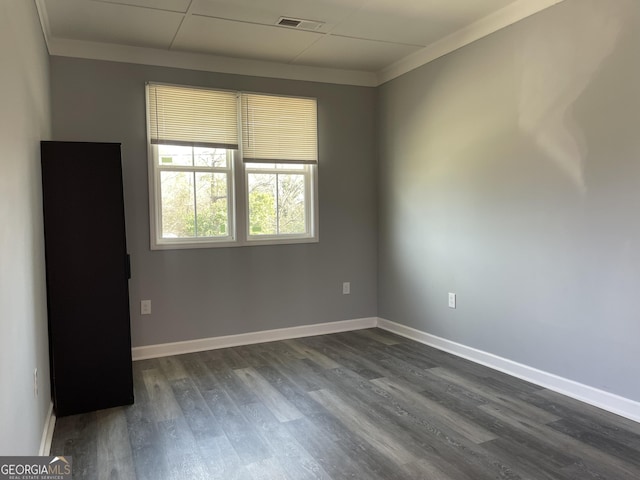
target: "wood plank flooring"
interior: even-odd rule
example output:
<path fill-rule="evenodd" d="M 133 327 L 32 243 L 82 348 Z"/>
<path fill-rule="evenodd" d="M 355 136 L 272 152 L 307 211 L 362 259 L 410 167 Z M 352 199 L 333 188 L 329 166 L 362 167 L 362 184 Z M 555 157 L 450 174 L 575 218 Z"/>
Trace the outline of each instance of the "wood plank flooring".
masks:
<path fill-rule="evenodd" d="M 539 387 L 376 328 L 134 362 L 135 405 L 57 419 L 51 455 L 73 455 L 74 479 L 168 480 L 173 479 L 367 479 L 486 480 L 490 479 L 569 480 L 640 480 L 640 425 Z"/>

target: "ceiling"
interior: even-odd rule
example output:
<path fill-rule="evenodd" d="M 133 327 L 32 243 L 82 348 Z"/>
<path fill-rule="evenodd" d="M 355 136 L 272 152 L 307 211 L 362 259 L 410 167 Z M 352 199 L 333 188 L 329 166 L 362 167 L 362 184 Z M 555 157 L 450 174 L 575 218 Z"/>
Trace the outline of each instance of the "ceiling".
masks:
<path fill-rule="evenodd" d="M 146 50 L 152 60 L 139 62 L 187 67 L 200 60 L 205 70 L 213 70 L 212 59 L 219 59 L 220 70 L 264 67 L 267 76 L 276 76 L 277 65 L 285 78 L 297 78 L 305 72 L 317 78 L 318 69 L 329 71 L 327 78 L 348 79 L 337 83 L 378 84 L 395 75 L 394 68 L 405 64 L 419 64 L 441 55 L 560 1 L 556 0 L 36 0 L 50 54 L 99 58 L 141 56 Z M 285 17 L 322 22 L 317 29 L 290 28 L 275 25 L 281 17 Z M 126 58 L 107 58 L 126 62 Z M 407 65 L 398 71 L 412 69 Z"/>

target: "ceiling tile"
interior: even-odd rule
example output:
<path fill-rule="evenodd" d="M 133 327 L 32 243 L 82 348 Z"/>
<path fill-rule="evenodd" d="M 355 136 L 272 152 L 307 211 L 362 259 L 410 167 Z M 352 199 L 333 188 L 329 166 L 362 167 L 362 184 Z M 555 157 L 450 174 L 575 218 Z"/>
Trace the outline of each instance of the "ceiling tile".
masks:
<path fill-rule="evenodd" d="M 271 0 L 267 1 L 245 0 L 195 0 L 191 12 L 197 14 L 220 18 L 257 23 L 268 25 L 274 25 L 281 16 L 326 22 L 318 31 L 325 32 L 329 30 L 336 24 L 342 21 L 368 0 Z"/>
<path fill-rule="evenodd" d="M 58 38 L 72 39 L 147 47 L 162 48 L 168 49 L 184 15 L 177 13 L 168 12 L 101 2 L 78 0 L 47 0 L 46 3 L 52 37 Z"/>
<path fill-rule="evenodd" d="M 191 0 L 91 0 L 99 2 L 119 4 L 144 7 L 161 10 L 165 10 L 183 13 L 186 13 Z"/>
<path fill-rule="evenodd" d="M 189 16 L 185 20 L 174 42 L 173 49 L 243 58 L 282 62 L 289 62 L 314 42 L 321 38 L 322 34 L 277 27 L 273 26 L 266 26 L 199 16 Z"/>
<path fill-rule="evenodd" d="M 370 72 L 378 71 L 426 46 L 430 45 L 511 4 L 526 2 L 547 4 L 555 0 L 242 0 L 37 0 L 44 6 L 49 26 L 47 34 L 53 39 L 63 39 L 195 52 L 223 56 Z M 315 32 L 279 27 L 273 25 L 282 16 L 325 22 L 323 26 Z"/>
<path fill-rule="evenodd" d="M 335 34 L 359 38 L 379 40 L 425 46 L 513 2 L 515 0 L 484 0 L 480 2 L 465 0 L 368 0 L 362 8 L 331 30 Z"/>
<path fill-rule="evenodd" d="M 292 63 L 305 65 L 368 71 L 374 72 L 420 49 L 420 47 L 390 43 L 357 39 L 328 35 L 313 45 Z"/>

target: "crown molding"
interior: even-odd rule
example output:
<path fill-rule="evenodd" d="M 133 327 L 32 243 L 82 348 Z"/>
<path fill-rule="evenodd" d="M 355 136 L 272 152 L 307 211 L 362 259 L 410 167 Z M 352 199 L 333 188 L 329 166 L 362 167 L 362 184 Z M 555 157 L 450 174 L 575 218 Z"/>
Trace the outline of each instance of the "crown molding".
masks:
<path fill-rule="evenodd" d="M 564 1 L 565 0 L 519 0 L 453 33 L 418 51 L 411 54 L 379 71 L 377 75 L 377 85 L 380 85 L 400 76 L 456 50 L 539 12 Z"/>
<path fill-rule="evenodd" d="M 372 72 L 316 67 L 228 57 L 204 54 L 67 39 L 54 38 L 51 34 L 46 8 L 42 0 L 35 0 L 45 39 L 50 55 L 100 60 L 203 71 L 316 82 L 371 87 L 376 87 L 519 21 L 564 1 L 565 0 L 519 0 L 455 32 L 377 72 Z"/>
<path fill-rule="evenodd" d="M 50 55 L 110 61 L 223 73 L 317 82 L 372 87 L 377 86 L 376 74 L 372 72 L 324 68 L 218 56 L 177 51 L 75 40 L 50 38 L 48 42 Z"/>
<path fill-rule="evenodd" d="M 44 0 L 35 0 L 35 4 L 38 15 L 40 22 L 45 42 L 47 49 L 50 54 L 50 46 L 49 44 L 51 36 L 50 31 L 51 33 L 49 19 L 44 3 Z"/>

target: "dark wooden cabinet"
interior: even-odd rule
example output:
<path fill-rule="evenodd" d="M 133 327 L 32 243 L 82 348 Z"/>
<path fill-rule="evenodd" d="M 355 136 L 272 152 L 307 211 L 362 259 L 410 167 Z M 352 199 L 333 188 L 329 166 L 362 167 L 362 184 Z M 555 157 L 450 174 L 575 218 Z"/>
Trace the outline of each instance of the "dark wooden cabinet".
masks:
<path fill-rule="evenodd" d="M 128 285 L 129 265 L 126 244 L 120 143 L 42 142 L 41 149 L 49 338 L 52 393 L 56 415 L 62 416 L 133 403 L 133 389 Z"/>

